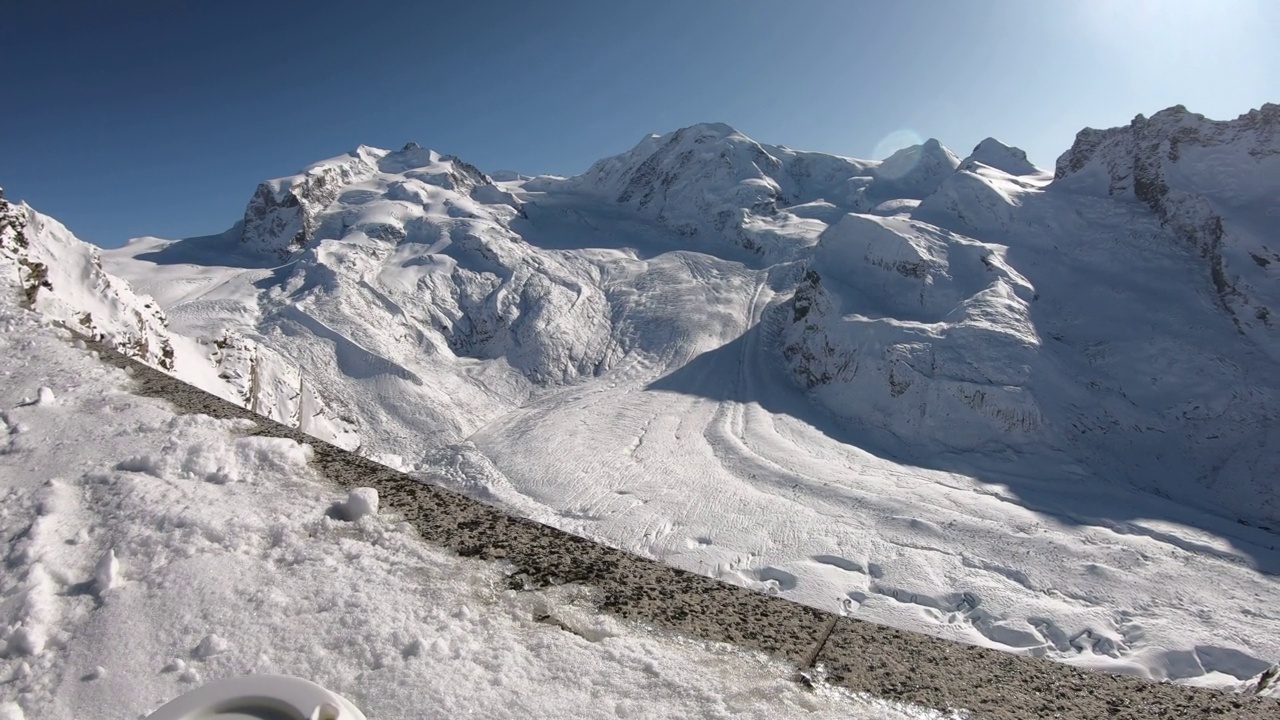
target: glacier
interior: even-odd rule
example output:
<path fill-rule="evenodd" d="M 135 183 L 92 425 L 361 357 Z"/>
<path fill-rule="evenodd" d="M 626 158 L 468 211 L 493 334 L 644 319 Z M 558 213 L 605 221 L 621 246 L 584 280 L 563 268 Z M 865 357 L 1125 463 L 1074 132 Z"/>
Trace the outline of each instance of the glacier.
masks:
<path fill-rule="evenodd" d="M 1217 122 L 1175 107 L 1113 130 L 1084 130 L 1052 170 L 1034 168 L 1021 151 L 988 138 L 963 158 L 934 139 L 876 162 L 759 143 L 725 124 L 707 123 L 652 137 L 572 178 L 493 173 L 412 143 L 394 151 L 365 146 L 257 187 L 240 219 L 223 235 L 180 240 L 142 238 L 101 254 L 101 273 L 149 313 L 119 325 L 130 339 L 171 337 L 182 373 L 297 426 L 305 416 L 366 456 L 543 522 L 692 571 L 883 623 L 1084 666 L 1199 684 L 1230 684 L 1255 676 L 1278 658 L 1276 573 L 1280 571 L 1280 448 L 1274 319 L 1280 106 L 1267 105 L 1235 120 Z M 93 253 L 61 233 L 47 266 Z M 66 321 L 92 309 L 83 298 L 67 301 Z M 270 358 L 271 372 L 250 372 L 247 357 Z"/>

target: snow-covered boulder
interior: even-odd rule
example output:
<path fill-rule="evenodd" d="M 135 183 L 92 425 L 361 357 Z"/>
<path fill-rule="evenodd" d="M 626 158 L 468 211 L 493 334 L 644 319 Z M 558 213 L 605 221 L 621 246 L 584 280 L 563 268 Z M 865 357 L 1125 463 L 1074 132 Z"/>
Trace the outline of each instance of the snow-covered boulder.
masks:
<path fill-rule="evenodd" d="M 377 490 L 371 487 L 360 487 L 350 490 L 346 499 L 342 502 L 336 504 L 334 510 L 340 519 L 350 522 L 355 522 L 367 516 L 377 516 L 379 508 L 379 496 Z"/>

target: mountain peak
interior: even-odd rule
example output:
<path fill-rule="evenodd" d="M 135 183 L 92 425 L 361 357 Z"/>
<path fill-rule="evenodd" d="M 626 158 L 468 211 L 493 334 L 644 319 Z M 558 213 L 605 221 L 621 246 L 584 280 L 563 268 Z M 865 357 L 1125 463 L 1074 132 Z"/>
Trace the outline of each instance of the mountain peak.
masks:
<path fill-rule="evenodd" d="M 988 137 L 980 142 L 973 151 L 959 166 L 962 170 L 973 170 L 976 165 L 980 164 L 1016 176 L 1033 174 L 1039 172 L 1038 168 L 1028 160 L 1026 153 L 1022 149 L 1007 145 L 992 137 Z"/>
<path fill-rule="evenodd" d="M 934 138 L 923 143 L 900 149 L 881 162 L 874 170 L 876 194 L 885 197 L 922 199 L 936 190 L 947 177 L 954 173 L 961 160 L 951 151 Z"/>
<path fill-rule="evenodd" d="M 735 128 L 725 123 L 719 122 L 707 122 L 694 124 L 676 131 L 678 133 L 689 134 L 703 136 L 714 136 L 720 138 L 726 138 L 735 135 L 739 135 L 745 138 L 746 136 Z"/>
<path fill-rule="evenodd" d="M 884 160 L 877 169 L 877 176 L 888 179 L 900 179 L 920 168 L 928 170 L 945 167 L 947 172 L 953 171 L 959 164 L 959 158 L 936 139 L 930 138 L 923 143 L 900 149 Z"/>

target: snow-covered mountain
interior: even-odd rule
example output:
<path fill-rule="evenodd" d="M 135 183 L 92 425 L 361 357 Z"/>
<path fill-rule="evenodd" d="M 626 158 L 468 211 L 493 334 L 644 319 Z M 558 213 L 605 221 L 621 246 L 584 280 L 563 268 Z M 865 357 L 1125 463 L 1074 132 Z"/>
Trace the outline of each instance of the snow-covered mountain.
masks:
<path fill-rule="evenodd" d="M 1268 104 L 1231 122 L 1211 121 L 1178 105 L 1147 118 L 1139 114 L 1127 128 L 1082 131 L 1069 151 L 1058 159 L 1054 184 L 1081 193 L 1136 199 L 1150 208 L 1169 229 L 1203 256 L 1217 293 L 1239 328 L 1274 359 L 1280 359 L 1280 332 L 1270 314 L 1280 300 L 1280 283 L 1276 282 L 1280 252 L 1276 229 L 1280 216 L 1280 105 Z"/>
<path fill-rule="evenodd" d="M 228 336 L 286 359 L 361 440 L 361 453 L 543 521 L 676 565 L 807 602 L 964 640 L 1160 678 L 1244 679 L 1280 655 L 1280 642 L 1263 627 L 1277 614 L 1280 447 L 1277 356 L 1270 312 L 1276 291 L 1277 105 L 1216 123 L 1175 108 L 1120 129 L 1083 131 L 1052 173 L 1032 167 L 1024 152 L 987 138 L 963 159 L 932 139 L 877 163 L 762 144 L 723 124 L 704 124 L 653 137 L 575 177 L 487 175 L 464 161 L 410 145 L 396 152 L 365 147 L 259 186 L 240 221 L 223 235 L 174 241 L 145 238 L 103 255 L 105 267 L 160 303 L 171 331 L 214 346 Z M 1187 583 L 1204 591 L 1209 611 L 1186 602 Z"/>
<path fill-rule="evenodd" d="M 0 192 L 0 259 L 6 266 L 5 278 L 15 282 L 23 305 L 55 319 L 78 331 L 104 341 L 119 350 L 162 369 L 173 370 L 176 360 L 173 337 L 163 311 L 149 298 L 136 295 L 128 283 L 103 271 L 99 254 L 94 248 L 78 240 L 60 223 L 35 211 L 27 205 L 9 203 Z"/>
<path fill-rule="evenodd" d="M 1053 182 L 1032 173 L 1019 156 L 986 141 L 908 217 L 881 219 L 852 215 L 823 233 L 814 262 L 823 269 L 808 274 L 796 297 L 784 352 L 795 370 L 829 408 L 912 448 L 931 445 L 939 450 L 1060 449 L 1091 473 L 1118 476 L 1154 491 L 1227 512 L 1232 517 L 1275 527 L 1280 519 L 1280 437 L 1276 432 L 1275 342 L 1268 313 L 1278 286 L 1267 258 L 1276 244 L 1280 169 L 1274 129 L 1280 108 L 1270 104 L 1235 121 L 1215 123 L 1176 107 L 1122 129 L 1081 132 L 1073 148 L 1061 157 Z"/>

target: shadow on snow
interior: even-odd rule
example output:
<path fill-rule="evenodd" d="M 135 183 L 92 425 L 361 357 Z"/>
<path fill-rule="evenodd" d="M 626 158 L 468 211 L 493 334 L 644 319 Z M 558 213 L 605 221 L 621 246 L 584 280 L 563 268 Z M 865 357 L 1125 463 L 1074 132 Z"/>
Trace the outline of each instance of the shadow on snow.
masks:
<path fill-rule="evenodd" d="M 798 419 L 834 440 L 898 464 L 965 475 L 981 482 L 1005 485 L 1022 507 L 1072 525 L 1105 527 L 1121 534 L 1144 535 L 1193 553 L 1215 556 L 1232 562 L 1245 563 L 1267 575 L 1280 575 L 1280 533 L 1248 525 L 1141 490 L 1137 485 L 1092 471 L 1082 476 L 1078 462 L 1064 453 L 1023 453 L 1003 448 L 999 453 L 959 452 L 942 448 L 914 448 L 909 440 L 880 429 L 853 427 L 812 402 L 785 374 L 785 370 L 766 359 L 773 354 L 758 350 L 770 341 L 760 322 L 743 335 L 718 348 L 701 353 L 682 366 L 650 383 L 644 390 L 678 393 L 722 402 L 755 403 L 768 412 Z M 1136 520 L 1166 521 L 1200 529 L 1229 541 L 1238 553 L 1233 553 L 1147 527 Z M 761 357 L 758 372 L 768 375 L 766 382 L 744 382 L 744 358 Z"/>

